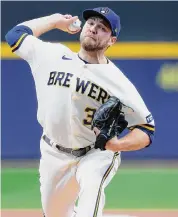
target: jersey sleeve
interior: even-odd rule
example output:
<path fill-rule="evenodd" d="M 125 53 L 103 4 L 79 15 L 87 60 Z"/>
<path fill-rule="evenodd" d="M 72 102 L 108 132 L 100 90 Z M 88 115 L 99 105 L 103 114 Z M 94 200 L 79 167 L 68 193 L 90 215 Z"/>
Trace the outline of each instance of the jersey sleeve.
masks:
<path fill-rule="evenodd" d="M 32 30 L 28 27 L 23 25 L 18 25 L 20 26 L 16 26 L 7 33 L 5 37 L 7 42 L 11 48 L 12 52 L 13 52 L 23 59 L 27 61 L 32 68 L 36 67 L 44 58 L 45 53 L 46 54 L 49 42 L 45 42 L 33 36 L 33 34 Z"/>

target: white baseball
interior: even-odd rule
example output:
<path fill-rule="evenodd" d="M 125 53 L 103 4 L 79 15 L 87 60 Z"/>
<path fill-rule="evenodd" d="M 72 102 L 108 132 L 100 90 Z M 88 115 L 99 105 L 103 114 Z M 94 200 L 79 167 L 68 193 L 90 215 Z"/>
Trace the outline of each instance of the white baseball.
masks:
<path fill-rule="evenodd" d="M 76 21 L 69 25 L 68 29 L 71 31 L 76 31 L 80 28 L 81 24 L 81 22 L 78 18 Z"/>

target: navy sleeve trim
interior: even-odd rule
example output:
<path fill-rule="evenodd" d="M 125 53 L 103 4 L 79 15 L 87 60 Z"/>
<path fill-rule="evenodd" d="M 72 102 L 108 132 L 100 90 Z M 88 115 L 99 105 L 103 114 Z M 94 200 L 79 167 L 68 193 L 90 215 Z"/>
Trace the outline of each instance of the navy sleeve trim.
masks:
<path fill-rule="evenodd" d="M 29 34 L 23 34 L 16 44 L 15 45 L 11 47 L 13 53 L 14 52 L 21 46 L 21 45 L 24 40 L 28 35 Z"/>
<path fill-rule="evenodd" d="M 12 48 L 12 52 L 13 52 L 18 49 L 24 40 L 28 35 L 33 35 L 33 34 L 32 30 L 29 27 L 22 25 L 18 26 L 16 26 L 7 33 L 5 37 L 7 42 L 10 46 Z"/>
<path fill-rule="evenodd" d="M 139 126 L 140 127 L 144 129 L 146 129 L 153 132 L 155 131 L 155 126 L 148 124 L 141 124 L 143 125 L 138 125 L 132 126 L 127 129 L 132 130 L 135 128 Z"/>

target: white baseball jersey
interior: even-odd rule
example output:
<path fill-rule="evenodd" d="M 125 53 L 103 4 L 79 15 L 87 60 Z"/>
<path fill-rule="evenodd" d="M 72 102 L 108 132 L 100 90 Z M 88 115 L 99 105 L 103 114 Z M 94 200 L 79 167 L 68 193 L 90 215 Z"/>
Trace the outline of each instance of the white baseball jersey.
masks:
<path fill-rule="evenodd" d="M 76 149 L 77 148 L 81 148 L 93 144 L 96 138 L 91 128 L 91 123 L 95 110 L 111 96 L 115 96 L 119 98 L 124 105 L 123 110 L 125 112 L 129 127 L 148 123 L 154 126 L 154 122 L 151 115 L 141 97 L 134 86 L 122 72 L 109 60 L 109 64 L 85 64 L 78 56 L 78 54 L 73 52 L 68 48 L 60 44 L 55 44 L 47 42 L 44 42 L 29 34 L 15 53 L 28 62 L 30 66 L 35 81 L 38 104 L 38 108 L 37 117 L 39 122 L 43 128 L 45 134 L 54 142 L 59 144 L 64 147 Z"/>

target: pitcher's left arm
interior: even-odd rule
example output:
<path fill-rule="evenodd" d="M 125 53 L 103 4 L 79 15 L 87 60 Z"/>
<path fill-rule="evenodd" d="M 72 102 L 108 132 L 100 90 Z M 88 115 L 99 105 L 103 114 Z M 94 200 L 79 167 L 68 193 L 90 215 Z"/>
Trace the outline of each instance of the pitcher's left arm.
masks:
<path fill-rule="evenodd" d="M 144 128 L 140 128 L 138 124 L 131 132 L 130 132 L 126 135 L 124 137 L 120 138 L 115 137 L 110 140 L 106 143 L 106 149 L 111 150 L 115 152 L 120 151 L 130 151 L 139 150 L 149 146 L 152 143 L 154 135 L 154 130 L 145 130 Z"/>

